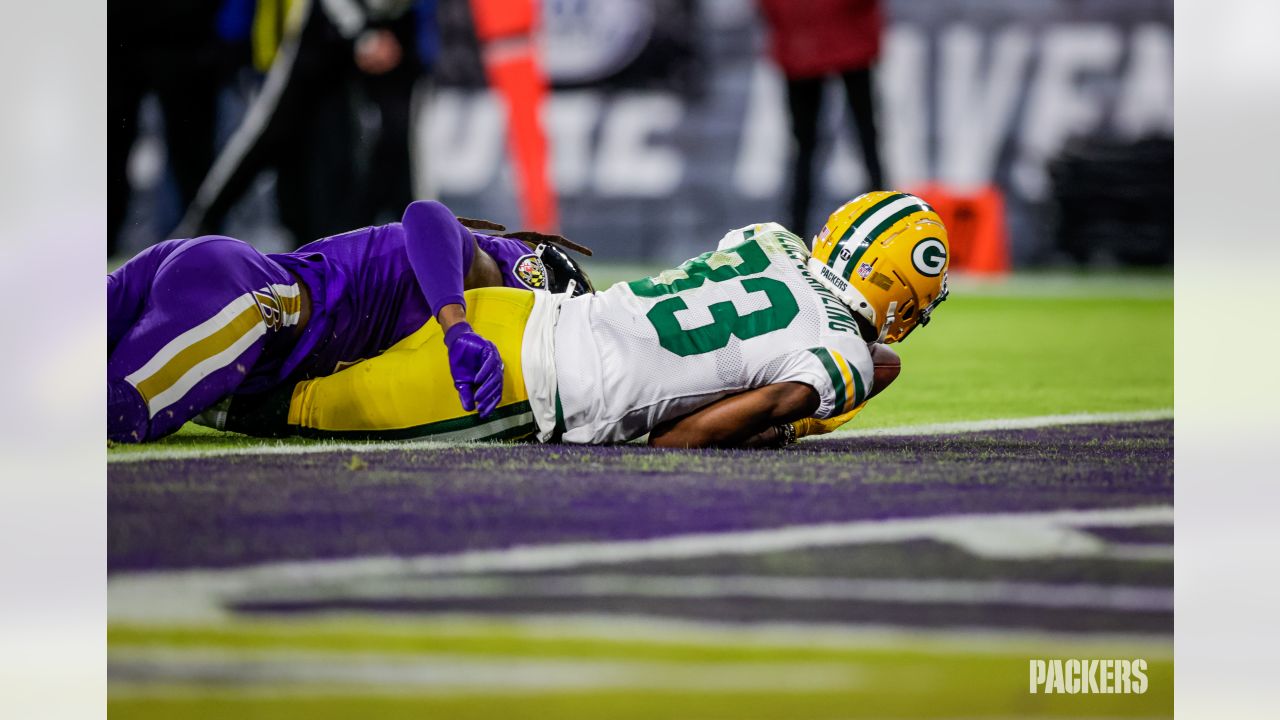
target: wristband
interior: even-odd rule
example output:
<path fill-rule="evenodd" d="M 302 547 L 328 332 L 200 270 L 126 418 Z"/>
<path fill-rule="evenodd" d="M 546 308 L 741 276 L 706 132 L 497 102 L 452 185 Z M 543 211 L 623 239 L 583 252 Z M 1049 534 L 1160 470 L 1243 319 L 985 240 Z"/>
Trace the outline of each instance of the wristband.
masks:
<path fill-rule="evenodd" d="M 468 322 L 464 320 L 456 323 L 447 330 L 444 335 L 444 343 L 447 347 L 451 346 L 452 342 L 459 335 L 473 332 L 472 328 Z"/>

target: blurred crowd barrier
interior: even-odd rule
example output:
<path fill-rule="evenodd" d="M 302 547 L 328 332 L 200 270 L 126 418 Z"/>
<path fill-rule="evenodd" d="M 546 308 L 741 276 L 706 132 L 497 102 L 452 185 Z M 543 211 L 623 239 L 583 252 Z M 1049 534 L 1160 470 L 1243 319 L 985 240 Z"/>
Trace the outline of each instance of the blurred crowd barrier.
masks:
<path fill-rule="evenodd" d="M 541 63 L 554 88 L 541 113 L 550 145 L 550 172 L 563 232 L 592 246 L 602 260 L 669 262 L 706 250 L 728 229 L 767 219 L 786 222 L 791 146 L 783 77 L 766 53 L 766 32 L 755 0 L 543 0 L 540 33 Z M 1095 140 L 1117 145 L 1173 136 L 1172 1 L 1162 0 L 886 0 L 883 51 L 875 69 L 881 152 L 888 183 L 897 188 L 942 187 L 959 196 L 999 193 L 1009 260 L 1018 267 L 1078 258 L 1075 248 L 1061 248 L 1057 197 L 1079 195 L 1055 187 L 1055 178 L 1090 176 L 1049 171 L 1070 143 Z M 460 214 L 516 224 L 520 216 L 501 100 L 488 88 L 467 0 L 439 1 L 440 51 L 429 92 L 420 92 L 412 130 L 416 195 L 440 197 Z M 844 119 L 844 102 L 824 103 L 810 228 L 818 227 L 828 211 L 869 187 L 858 147 Z M 1089 204 L 1075 203 L 1071 212 L 1089 212 Z"/>

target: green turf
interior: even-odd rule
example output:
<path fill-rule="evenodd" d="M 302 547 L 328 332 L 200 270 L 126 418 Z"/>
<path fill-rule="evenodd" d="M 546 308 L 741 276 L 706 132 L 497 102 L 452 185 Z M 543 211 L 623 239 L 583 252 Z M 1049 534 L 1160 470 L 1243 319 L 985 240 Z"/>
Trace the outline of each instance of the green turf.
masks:
<path fill-rule="evenodd" d="M 865 409 L 856 425 L 870 427 L 1026 416 L 1167 409 L 1173 406 L 1173 298 L 1013 298 L 993 296 L 958 297 L 942 306 L 930 326 L 918 330 L 897 349 L 903 360 L 903 371 L 897 382 Z"/>
<path fill-rule="evenodd" d="M 356 689 L 332 688 L 322 697 L 241 693 L 215 686 L 169 686 L 160 695 L 132 694 L 114 686 L 109 708 L 114 718 L 163 718 L 270 717 L 274 718 L 429 717 L 650 718 L 654 717 L 769 718 L 1143 716 L 1168 716 L 1172 709 L 1172 666 L 1167 645 L 1127 646 L 1087 643 L 1070 650 L 1049 643 L 961 650 L 925 640 L 899 643 L 891 647 L 788 644 L 696 636 L 682 639 L 552 637 L 499 623 L 451 626 L 435 623 L 333 619 L 317 621 L 257 621 L 236 623 L 216 629 L 193 627 L 116 627 L 108 634 L 112 652 L 123 653 L 151 648 L 229 651 L 252 655 L 266 651 L 349 653 L 354 664 L 372 654 L 410 661 L 418 657 L 521 663 L 534 671 L 543 660 L 639 663 L 669 680 L 709 671 L 731 674 L 752 668 L 812 667 L 849 680 L 848 688 L 820 691 L 692 689 L 564 690 L 513 691 L 499 687 L 453 688 L 443 693 L 404 691 L 405 696 L 387 697 Z M 1156 649 L 1149 661 L 1150 690 L 1144 695 L 1033 696 L 1027 692 L 1028 659 L 1040 657 L 1135 657 Z"/>
<path fill-rule="evenodd" d="M 1173 407 L 1173 305 L 1171 277 L 1166 274 L 1139 273 L 1094 275 L 1020 274 L 1002 281 L 962 280 L 928 327 L 919 329 L 897 349 L 903 358 L 903 374 L 849 426 L 864 428 L 1045 415 L 1161 410 Z M 264 441 L 209 430 L 189 424 L 173 437 L 144 446 L 114 446 L 111 455 L 145 450 L 253 447 L 263 444 L 303 444 L 304 440 Z M 643 273 L 636 267 L 600 273 L 609 279 Z"/>

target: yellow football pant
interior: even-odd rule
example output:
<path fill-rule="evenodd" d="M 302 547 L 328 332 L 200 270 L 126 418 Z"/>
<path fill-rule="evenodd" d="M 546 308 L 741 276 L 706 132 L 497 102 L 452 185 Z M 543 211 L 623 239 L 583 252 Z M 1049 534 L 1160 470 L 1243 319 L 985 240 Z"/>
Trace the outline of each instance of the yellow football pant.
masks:
<path fill-rule="evenodd" d="M 522 345 L 525 326 L 534 304 L 534 292 L 504 288 L 485 288 L 465 292 L 466 318 L 477 333 L 496 344 L 504 364 L 502 396 L 498 408 L 482 421 L 476 412 L 464 411 L 452 379 L 442 329 L 435 318 L 379 356 L 361 361 L 330 376 L 304 381 L 294 388 L 287 421 L 301 435 L 316 437 L 352 437 L 386 439 L 429 437 L 445 440 L 489 440 L 522 438 L 537 433 L 522 372 Z"/>

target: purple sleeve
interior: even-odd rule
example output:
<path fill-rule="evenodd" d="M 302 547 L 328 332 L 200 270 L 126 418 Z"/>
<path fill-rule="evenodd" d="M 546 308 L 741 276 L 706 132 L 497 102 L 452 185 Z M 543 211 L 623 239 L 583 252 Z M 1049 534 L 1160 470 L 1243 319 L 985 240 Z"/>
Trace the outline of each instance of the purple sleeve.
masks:
<path fill-rule="evenodd" d="M 440 309 L 449 304 L 464 305 L 463 288 L 464 278 L 474 258 L 475 241 L 470 231 L 459 223 L 451 211 L 441 203 L 434 201 L 416 201 L 409 205 L 402 218 L 406 249 L 410 264 L 433 314 L 438 314 Z"/>

